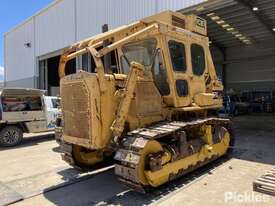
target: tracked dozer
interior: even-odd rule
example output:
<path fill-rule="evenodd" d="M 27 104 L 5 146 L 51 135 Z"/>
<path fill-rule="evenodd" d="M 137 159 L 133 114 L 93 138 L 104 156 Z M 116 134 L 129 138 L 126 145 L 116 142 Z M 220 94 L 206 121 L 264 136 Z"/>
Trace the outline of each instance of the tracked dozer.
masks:
<path fill-rule="evenodd" d="M 232 135 L 230 119 L 217 118 L 217 111 L 222 105 L 222 97 L 223 85 L 217 77 L 209 48 L 209 40 L 207 36 L 207 24 L 205 20 L 197 16 L 167 11 L 143 19 L 128 25 L 120 27 L 76 43 L 66 50 L 61 57 L 59 68 L 62 112 L 62 116 L 56 130 L 56 136 L 59 141 L 63 160 L 77 168 L 92 168 L 99 163 L 114 157 L 115 167 L 115 173 L 120 180 L 132 188 L 143 191 L 147 188 L 156 187 L 179 177 L 226 154 L 232 143 Z M 84 55 L 88 55 L 89 61 L 89 68 L 81 68 L 76 74 L 66 75 L 66 63 L 75 58 L 80 58 Z"/>

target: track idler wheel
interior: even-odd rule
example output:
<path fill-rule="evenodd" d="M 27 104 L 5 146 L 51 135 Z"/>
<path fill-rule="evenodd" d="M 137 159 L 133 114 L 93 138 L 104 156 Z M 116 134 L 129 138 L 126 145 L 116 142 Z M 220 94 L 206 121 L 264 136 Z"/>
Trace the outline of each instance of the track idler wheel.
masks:
<path fill-rule="evenodd" d="M 149 169 L 150 165 L 147 163 L 149 163 L 148 159 L 149 157 L 150 159 L 149 154 L 158 154 L 162 152 L 162 147 L 160 143 L 154 140 L 149 140 L 144 148 L 140 151 L 139 150 L 140 158 L 140 159 L 136 168 L 137 170 L 137 176 L 139 180 L 142 185 L 149 185 L 149 183 L 145 175 L 145 171 Z"/>

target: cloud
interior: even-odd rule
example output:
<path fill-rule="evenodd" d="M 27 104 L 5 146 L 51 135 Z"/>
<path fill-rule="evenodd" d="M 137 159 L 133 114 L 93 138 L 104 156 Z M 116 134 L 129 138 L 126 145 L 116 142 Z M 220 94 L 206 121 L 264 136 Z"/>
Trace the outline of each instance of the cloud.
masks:
<path fill-rule="evenodd" d="M 4 78 L 4 67 L 0 66 L 0 82 L 3 82 Z"/>

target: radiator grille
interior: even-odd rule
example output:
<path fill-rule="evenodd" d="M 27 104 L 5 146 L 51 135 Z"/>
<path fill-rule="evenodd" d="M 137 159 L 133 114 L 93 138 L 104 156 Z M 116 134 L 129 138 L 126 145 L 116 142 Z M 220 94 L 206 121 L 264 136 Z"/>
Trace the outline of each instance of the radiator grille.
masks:
<path fill-rule="evenodd" d="M 89 139 L 90 117 L 89 108 L 89 97 L 87 88 L 83 82 L 74 82 L 72 83 L 66 83 L 61 86 L 61 91 L 62 107 L 64 122 L 64 133 L 67 135 L 79 138 Z"/>

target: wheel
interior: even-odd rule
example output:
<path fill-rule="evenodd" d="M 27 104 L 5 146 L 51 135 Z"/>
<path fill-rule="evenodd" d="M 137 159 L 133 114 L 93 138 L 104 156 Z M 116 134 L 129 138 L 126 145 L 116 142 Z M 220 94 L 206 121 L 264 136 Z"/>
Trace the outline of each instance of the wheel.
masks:
<path fill-rule="evenodd" d="M 149 182 L 146 176 L 145 171 L 149 169 L 145 167 L 148 167 L 147 163 L 148 157 L 149 154 L 153 154 L 164 151 L 161 145 L 158 141 L 153 140 L 149 140 L 151 141 L 148 141 L 145 147 L 139 152 L 140 156 L 139 162 L 136 168 L 137 170 L 137 177 L 142 185 L 147 186 L 153 186 L 150 181 Z"/>
<path fill-rule="evenodd" d="M 9 147 L 14 146 L 18 144 L 22 141 L 23 137 L 23 130 L 16 126 L 5 126 L 0 132 L 0 146 Z"/>

